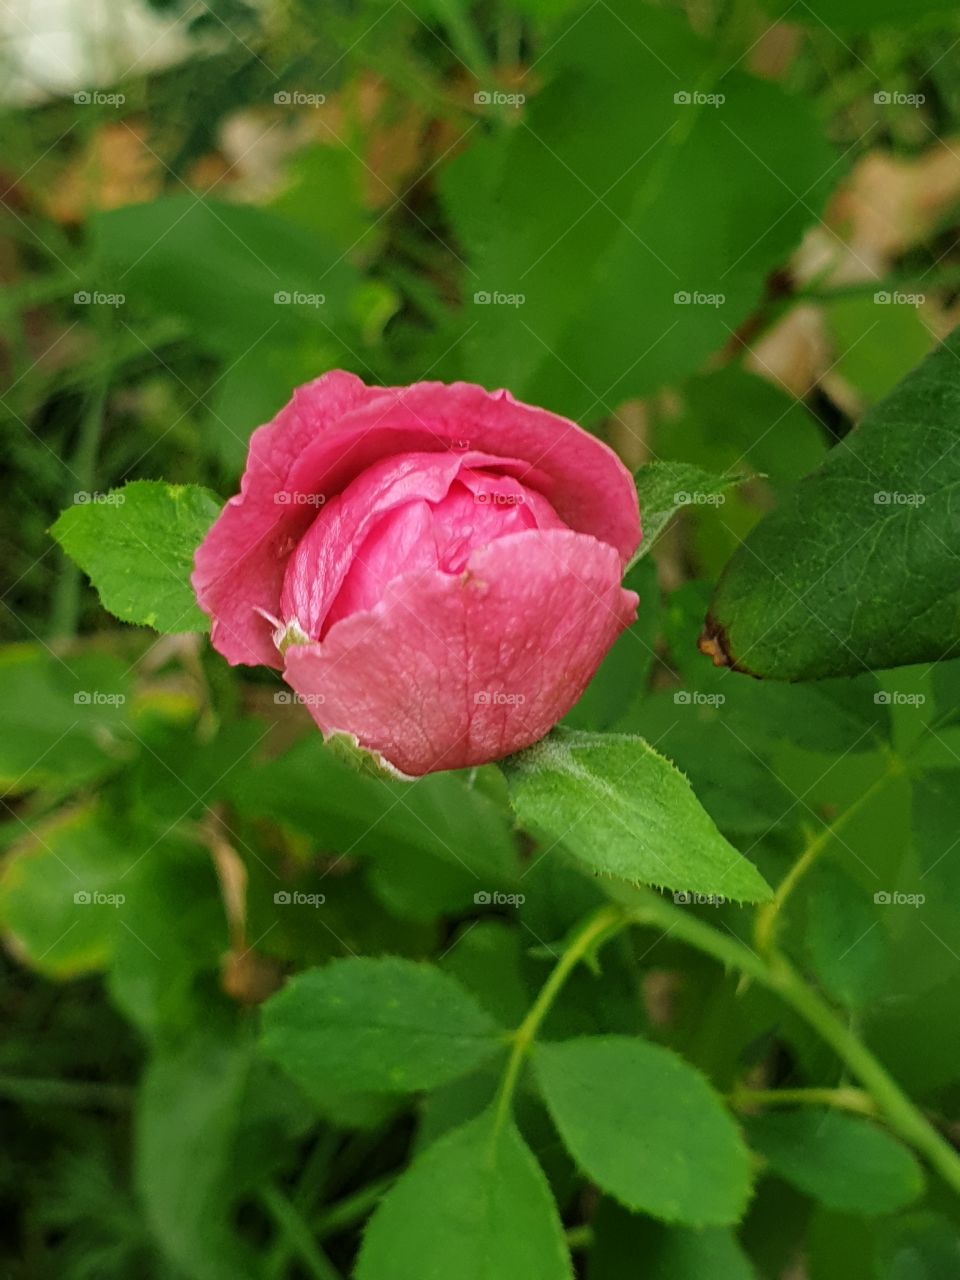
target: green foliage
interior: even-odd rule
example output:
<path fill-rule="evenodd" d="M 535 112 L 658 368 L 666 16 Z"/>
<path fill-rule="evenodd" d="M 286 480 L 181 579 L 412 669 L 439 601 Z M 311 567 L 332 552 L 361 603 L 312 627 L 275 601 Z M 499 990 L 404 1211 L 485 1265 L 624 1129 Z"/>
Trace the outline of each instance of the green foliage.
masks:
<path fill-rule="evenodd" d="M 954 539 L 958 406 L 960 402 L 960 336 L 952 336 L 876 408 L 849 439 L 841 441 L 818 470 L 795 487 L 756 529 L 725 571 L 712 601 L 706 629 L 723 660 L 754 675 L 793 680 L 857 674 L 866 669 L 937 660 L 950 655 L 956 641 L 960 579 Z"/>
<path fill-rule="evenodd" d="M 159 482 L 136 481 L 107 495 L 93 495 L 94 500 L 73 506 L 62 513 L 51 531 L 60 544 L 88 575 L 98 591 L 104 607 L 124 621 L 146 625 L 163 632 L 205 631 L 210 623 L 197 606 L 190 582 L 194 552 L 218 513 L 221 505 L 214 495 L 198 487 L 166 485 Z"/>
<path fill-rule="evenodd" d="M 337 960 L 330 967 L 301 974 L 269 1002 L 264 1011 L 264 1050 L 309 1093 L 322 1094 L 324 1090 L 398 1093 L 432 1089 L 480 1066 L 502 1049 L 503 1041 L 495 1023 L 456 981 L 434 968 L 398 959 L 352 959 Z"/>
<path fill-rule="evenodd" d="M 881 1215 L 896 1210 L 916 1199 L 923 1189 L 923 1174 L 912 1154 L 900 1143 L 866 1119 L 832 1111 L 812 1108 L 790 1113 L 757 1117 L 748 1124 L 749 1141 L 777 1174 L 830 1209 L 856 1214 Z"/>
<path fill-rule="evenodd" d="M 492 6 L 437 0 L 271 5 L 215 0 L 197 17 L 182 0 L 152 0 L 141 37 L 84 23 L 85 82 L 55 92 L 12 44 L 5 106 L 0 545 L 7 574 L 0 592 L 0 875 L 4 1272 L 17 1280 L 632 1280 L 954 1280 L 960 1273 L 960 1162 L 954 1149 L 960 1081 L 960 665 L 956 645 L 956 334 L 913 372 L 956 319 L 960 208 L 951 140 L 960 134 L 960 21 L 950 0 L 716 0 L 524 0 Z M 549 406 L 598 433 L 635 473 L 645 537 L 624 579 L 641 605 L 561 729 L 498 766 L 401 782 L 322 738 L 273 671 L 231 668 L 210 650 L 189 583 L 196 546 L 241 476 L 250 436 L 301 384 L 337 366 L 381 385 L 464 378 Z M 713 665 L 697 646 L 709 601 L 733 657 L 768 680 Z"/>
<path fill-rule="evenodd" d="M 599 1036 L 539 1046 L 535 1059 L 537 1077 L 552 1116 L 571 1155 L 593 1182 L 628 1208 L 662 1219 L 697 1227 L 727 1225 L 740 1220 L 750 1192 L 748 1152 L 733 1122 L 703 1077 L 667 1049 L 637 1039 Z"/>
<path fill-rule="evenodd" d="M 770 894 L 760 874 L 725 840 L 699 804 L 685 777 L 642 739 L 619 735 L 601 735 L 559 729 L 546 740 L 512 758 L 506 766 L 511 788 L 511 800 L 522 822 L 565 847 L 592 869 L 635 882 L 653 883 L 683 892 L 718 895 L 759 902 Z"/>
<path fill-rule="evenodd" d="M 456 1275 L 466 1280 L 484 1280 L 495 1275 L 503 1280 L 570 1280 L 573 1274 L 563 1241 L 562 1228 L 543 1173 L 512 1121 L 500 1122 L 495 1112 L 488 1111 L 440 1139 L 413 1163 L 376 1211 L 367 1230 L 357 1270 L 358 1280 L 420 1280 L 425 1275 Z"/>

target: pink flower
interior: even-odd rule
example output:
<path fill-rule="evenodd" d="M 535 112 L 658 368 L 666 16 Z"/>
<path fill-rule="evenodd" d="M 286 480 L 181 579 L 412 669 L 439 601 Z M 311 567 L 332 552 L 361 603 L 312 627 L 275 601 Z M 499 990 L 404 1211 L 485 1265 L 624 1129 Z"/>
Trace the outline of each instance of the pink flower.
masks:
<path fill-rule="evenodd" d="M 473 385 L 421 382 L 405 388 L 368 387 L 356 376 L 336 370 L 295 391 L 292 401 L 252 437 L 240 494 L 230 499 L 197 553 L 193 583 L 200 605 L 212 617 L 211 642 L 231 662 L 280 667 L 325 734 L 345 732 L 408 776 L 484 763 L 533 743 L 574 705 L 617 635 L 636 617 L 637 596 L 621 587 L 622 570 L 641 539 L 636 491 L 629 473 L 610 448 L 563 417 Z"/>

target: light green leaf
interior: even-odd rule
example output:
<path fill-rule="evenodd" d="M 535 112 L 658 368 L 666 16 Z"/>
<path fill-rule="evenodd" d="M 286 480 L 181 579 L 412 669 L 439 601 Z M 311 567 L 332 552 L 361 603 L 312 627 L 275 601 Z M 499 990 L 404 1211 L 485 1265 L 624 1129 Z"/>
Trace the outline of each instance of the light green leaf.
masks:
<path fill-rule="evenodd" d="M 263 1049 L 309 1093 L 318 1094 L 329 1088 L 353 1092 L 398 1093 L 430 1089 L 478 1067 L 505 1048 L 505 1039 L 495 1023 L 455 979 L 435 968 L 399 958 L 378 959 L 354 957 L 298 975 L 264 1006 Z"/>
<path fill-rule="evenodd" d="M 121 921 L 131 889 L 122 876 L 134 860 L 112 829 L 93 809 L 82 809 L 59 816 L 44 824 L 6 859 L 0 879 L 0 926 L 10 939 L 17 954 L 32 967 L 51 978 L 62 979 L 105 969 L 110 963 L 122 928 Z"/>
<path fill-rule="evenodd" d="M 561 841 L 570 852 L 594 870 L 636 883 L 646 883 L 681 891 L 718 895 L 742 901 L 764 901 L 771 892 L 757 869 L 724 839 L 697 799 L 685 777 L 642 738 L 619 734 L 596 734 L 558 729 L 539 743 L 504 762 L 512 801 L 521 822 L 553 843 Z"/>
<path fill-rule="evenodd" d="M 764 5 L 771 13 L 800 23 L 825 26 L 832 31 L 841 30 L 846 32 L 867 31 L 879 26 L 908 27 L 929 19 L 931 15 L 945 15 L 957 12 L 954 0 L 918 0 L 914 3 L 905 4 L 900 0 L 803 0 L 803 4 L 796 4 L 794 0 L 764 0 Z"/>
<path fill-rule="evenodd" d="M 734 1122 L 703 1076 L 671 1051 L 640 1039 L 607 1035 L 539 1045 L 533 1061 L 544 1098 L 567 1149 L 584 1172 L 605 1191 L 628 1208 L 668 1221 L 700 1227 L 728 1225 L 740 1220 L 750 1193 L 749 1154 Z"/>
<path fill-rule="evenodd" d="M 654 462 L 641 467 L 634 475 L 640 506 L 643 538 L 628 568 L 647 555 L 676 512 L 688 506 L 714 506 L 723 504 L 726 491 L 746 479 L 746 475 L 718 476 L 695 465 L 682 462 Z"/>
<path fill-rule="evenodd" d="M 702 644 L 716 661 L 765 678 L 796 680 L 858 674 L 864 670 L 940 659 L 955 647 L 960 626 L 960 554 L 956 534 L 960 456 L 960 330 L 956 332 L 868 415 L 857 429 L 834 447 L 823 464 L 788 493 L 781 505 L 758 524 L 727 565 L 711 603 Z"/>
<path fill-rule="evenodd" d="M 387 1194 L 368 1226 L 359 1260 L 356 1280 L 424 1280 L 428 1277 L 462 1280 L 573 1280 L 560 1220 L 545 1176 L 510 1119 L 498 1127 L 493 1111 L 487 1111 L 462 1127 L 445 1135 L 423 1153 Z"/>
<path fill-rule="evenodd" d="M 892 1136 L 868 1120 L 825 1109 L 807 1108 L 793 1112 L 760 1116 L 747 1122 L 749 1142 L 765 1158 L 774 1173 L 832 1210 L 875 1217 L 896 1211 L 917 1198 L 924 1188 L 922 1169 L 910 1151 Z"/>
<path fill-rule="evenodd" d="M 50 532 L 90 578 L 100 595 L 102 605 L 121 620 L 151 627 L 164 633 L 205 630 L 210 623 L 197 607 L 190 581 L 195 551 L 220 510 L 220 502 L 211 492 L 195 485 L 171 485 L 157 481 L 135 481 L 104 496 L 108 500 L 79 503 L 63 512 Z"/>

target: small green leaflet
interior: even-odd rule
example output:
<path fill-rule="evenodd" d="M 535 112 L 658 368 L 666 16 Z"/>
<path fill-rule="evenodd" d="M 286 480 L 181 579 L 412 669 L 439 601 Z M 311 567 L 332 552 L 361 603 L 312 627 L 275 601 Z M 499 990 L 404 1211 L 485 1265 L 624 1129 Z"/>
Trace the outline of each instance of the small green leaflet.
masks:
<path fill-rule="evenodd" d="M 867 1119 L 821 1108 L 807 1108 L 801 1111 L 764 1115 L 750 1120 L 746 1126 L 750 1143 L 764 1157 L 773 1172 L 825 1206 L 838 1212 L 875 1216 L 890 1214 L 916 1199 L 923 1190 L 924 1178 L 917 1160 L 904 1145 Z"/>
<path fill-rule="evenodd" d="M 495 1113 L 491 1109 L 441 1138 L 420 1156 L 387 1194 L 367 1227 L 356 1273 L 357 1280 L 488 1280 L 572 1280 L 573 1274 L 561 1223 L 546 1177 L 509 1117 L 498 1123 Z"/>
<path fill-rule="evenodd" d="M 681 462 L 653 462 L 638 469 L 634 476 L 638 494 L 643 535 L 640 545 L 627 567 L 628 570 L 649 552 L 676 512 L 688 506 L 712 506 L 723 502 L 725 491 L 746 479 L 747 475 L 718 476 L 692 464 Z"/>
<path fill-rule="evenodd" d="M 536 1075 L 548 1107 L 568 1151 L 587 1176 L 626 1207 L 668 1221 L 697 1227 L 730 1225 L 740 1219 L 750 1194 L 750 1156 L 734 1121 L 702 1075 L 670 1050 L 634 1037 L 599 1036 L 537 1046 L 534 1056 Z"/>
<path fill-rule="evenodd" d="M 316 1095 L 330 1089 L 354 1093 L 400 1093 L 431 1089 L 475 1069 L 506 1048 L 506 1037 L 494 1021 L 453 977 L 432 966 L 398 958 L 346 958 L 296 976 L 263 1006 L 263 1050 L 310 1094 Z"/>
<path fill-rule="evenodd" d="M 594 870 L 637 883 L 752 902 L 768 900 L 771 891 L 757 869 L 726 841 L 699 802 L 685 776 L 640 737 L 556 729 L 547 738 L 504 762 L 512 803 L 523 825 L 546 838 L 546 849 L 562 842 L 569 852 Z"/>
<path fill-rule="evenodd" d="M 98 592 L 104 608 L 123 621 L 149 626 L 163 633 L 207 630 L 209 622 L 198 608 L 190 582 L 194 553 L 221 508 L 220 500 L 209 491 L 197 485 L 174 485 L 143 479 L 103 495 L 91 495 L 63 512 L 50 530 L 53 536 L 87 575 Z"/>
<path fill-rule="evenodd" d="M 866 416 L 861 424 L 831 450 L 823 464 L 789 491 L 778 508 L 760 521 L 728 562 L 711 602 L 700 646 L 718 663 L 761 677 L 786 680 L 808 680 L 861 673 L 866 669 L 935 661 L 956 652 L 960 630 L 960 547 L 957 535 L 957 500 L 960 484 L 960 329 L 955 332 Z"/>

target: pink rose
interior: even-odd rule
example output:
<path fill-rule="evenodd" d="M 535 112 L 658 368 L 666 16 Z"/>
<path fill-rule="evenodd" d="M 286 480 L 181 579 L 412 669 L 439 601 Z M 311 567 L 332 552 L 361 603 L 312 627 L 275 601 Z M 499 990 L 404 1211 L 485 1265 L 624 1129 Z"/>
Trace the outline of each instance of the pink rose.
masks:
<path fill-rule="evenodd" d="M 473 385 L 423 382 L 404 388 L 368 387 L 354 375 L 336 370 L 296 390 L 290 404 L 252 437 L 240 494 L 230 499 L 197 552 L 193 583 L 201 607 L 212 617 L 211 642 L 232 663 L 274 665 L 305 702 L 324 735 L 345 732 L 408 776 L 485 763 L 537 741 L 574 705 L 615 638 L 636 616 L 637 596 L 621 587 L 623 569 L 641 539 L 636 491 L 629 473 L 610 448 L 563 417 Z"/>

